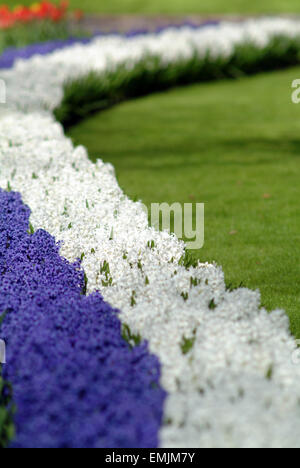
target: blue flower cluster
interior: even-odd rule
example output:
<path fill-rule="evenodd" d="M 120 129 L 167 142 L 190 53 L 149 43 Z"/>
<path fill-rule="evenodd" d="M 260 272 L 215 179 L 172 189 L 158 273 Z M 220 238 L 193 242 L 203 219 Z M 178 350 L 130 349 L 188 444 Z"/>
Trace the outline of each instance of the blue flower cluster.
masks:
<path fill-rule="evenodd" d="M 162 420 L 165 393 L 159 385 L 160 370 L 158 359 L 149 353 L 145 343 L 131 349 L 121 335 L 121 326 L 117 312 L 104 302 L 99 293 L 88 296 L 84 295 L 84 275 L 79 263 L 71 264 L 59 256 L 59 246 L 47 232 L 40 230 L 33 234 L 28 233 L 30 210 L 23 204 L 19 193 L 7 192 L 0 189 L 0 315 L 5 314 L 0 330 L 0 338 L 5 340 L 7 349 L 7 363 L 4 367 L 3 377 L 13 385 L 14 401 L 17 407 L 15 419 L 17 434 L 13 447 L 91 447 L 121 448 L 126 447 L 156 447 L 158 443 L 158 433 Z"/>

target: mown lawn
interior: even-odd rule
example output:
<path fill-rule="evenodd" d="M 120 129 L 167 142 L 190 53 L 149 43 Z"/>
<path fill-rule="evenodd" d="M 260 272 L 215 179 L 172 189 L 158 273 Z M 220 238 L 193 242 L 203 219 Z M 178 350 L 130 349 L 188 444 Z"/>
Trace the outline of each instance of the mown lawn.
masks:
<path fill-rule="evenodd" d="M 115 166 L 120 185 L 131 198 L 142 199 L 148 206 L 153 202 L 206 202 L 205 247 L 194 254 L 204 261 L 215 261 L 223 267 L 228 285 L 238 286 L 241 282 L 247 287 L 261 289 L 263 304 L 269 309 L 284 308 L 290 317 L 293 333 L 300 339 L 300 264 L 299 260 L 300 244 L 300 107 L 291 103 L 291 81 L 300 77 L 300 68 L 267 74 L 240 80 L 198 85 L 177 89 L 138 100 L 125 103 L 108 111 L 95 115 L 70 130 L 69 134 L 77 144 L 83 144 L 88 148 L 91 159 L 102 158 Z"/>
<path fill-rule="evenodd" d="M 70 4 L 71 8 L 80 8 L 89 13 L 111 13 L 115 14 L 128 13 L 153 14 L 183 14 L 198 13 L 202 14 L 237 13 L 247 14 L 250 13 L 280 13 L 285 12 L 287 13 L 300 12 L 300 4 L 298 0 L 254 0 L 250 1 L 242 0 L 150 0 L 86 0 L 83 2 L 80 0 L 70 0 Z M 20 3 L 30 5 L 34 0 L 7 0 L 5 3 L 13 6 Z"/>

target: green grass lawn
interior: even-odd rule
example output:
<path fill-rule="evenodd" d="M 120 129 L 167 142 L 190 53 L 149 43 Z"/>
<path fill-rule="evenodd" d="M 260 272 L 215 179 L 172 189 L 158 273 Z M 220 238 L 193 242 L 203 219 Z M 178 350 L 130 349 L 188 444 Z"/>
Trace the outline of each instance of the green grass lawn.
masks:
<path fill-rule="evenodd" d="M 83 2 L 80 0 L 70 0 L 71 8 L 80 8 L 89 13 L 111 13 L 115 14 L 128 13 L 153 14 L 183 14 L 198 13 L 202 14 L 229 13 L 240 13 L 245 14 L 252 13 L 276 13 L 287 12 L 292 13 L 296 12 L 300 13 L 300 4 L 298 0 L 252 0 L 251 2 L 244 0 L 143 0 L 86 0 Z M 31 0 L 9 0 L 3 3 L 13 6 L 20 3 L 29 5 L 34 2 Z"/>
<path fill-rule="evenodd" d="M 262 75 L 237 81 L 228 81 L 187 87 L 129 102 L 90 118 L 70 130 L 69 134 L 77 144 L 84 144 L 88 149 L 92 159 L 101 158 L 112 163 L 115 167 L 120 185 L 131 198 L 142 199 L 148 206 L 153 202 L 206 202 L 206 218 L 205 225 L 206 237 L 204 249 L 194 253 L 203 261 L 215 261 L 224 268 L 227 283 L 261 289 L 263 304 L 269 309 L 284 308 L 290 317 L 293 334 L 300 338 L 300 264 L 299 260 L 300 242 L 300 107 L 291 103 L 291 81 L 300 76 L 300 68 Z"/>

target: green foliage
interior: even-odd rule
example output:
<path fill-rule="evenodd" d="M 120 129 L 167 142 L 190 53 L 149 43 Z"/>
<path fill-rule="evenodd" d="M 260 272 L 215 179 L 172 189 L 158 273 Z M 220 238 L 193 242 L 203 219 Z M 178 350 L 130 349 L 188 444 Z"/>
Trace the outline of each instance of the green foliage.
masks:
<path fill-rule="evenodd" d="M 131 303 L 131 307 L 133 307 L 137 304 L 136 301 L 136 291 L 133 291 L 132 294 L 130 302 Z"/>
<path fill-rule="evenodd" d="M 30 222 L 29 224 L 29 228 L 27 232 L 29 233 L 27 234 L 33 235 L 35 231 L 34 230 L 33 226 Z"/>
<path fill-rule="evenodd" d="M 4 312 L 0 314 L 0 326 L 1 326 L 6 316 L 7 312 L 7 310 L 4 311 Z"/>
<path fill-rule="evenodd" d="M 189 295 L 187 292 L 183 292 L 182 291 L 181 296 L 186 303 L 187 299 L 188 301 Z"/>
<path fill-rule="evenodd" d="M 192 268 L 196 268 L 198 264 L 199 260 L 198 259 L 190 250 L 186 250 L 184 255 L 183 255 L 179 261 L 179 265 L 183 266 L 187 269 Z"/>
<path fill-rule="evenodd" d="M 86 273 L 84 273 L 84 287 L 83 285 L 82 295 L 86 295 L 87 293 L 88 279 Z"/>
<path fill-rule="evenodd" d="M 147 242 L 147 247 L 153 250 L 155 247 L 155 242 L 153 239 L 150 243 L 150 241 Z"/>
<path fill-rule="evenodd" d="M 201 279 L 191 277 L 190 280 L 190 286 L 192 287 L 196 287 L 201 283 Z"/>
<path fill-rule="evenodd" d="M 273 374 L 274 372 L 273 365 L 270 365 L 266 373 L 266 379 L 268 380 L 272 380 Z"/>
<path fill-rule="evenodd" d="M 241 288 L 245 287 L 244 286 L 243 282 L 235 283 L 237 284 L 231 283 L 227 283 L 226 281 L 226 290 L 230 292 L 232 292 L 237 289 Z"/>
<path fill-rule="evenodd" d="M 100 270 L 100 274 L 104 274 L 105 278 L 105 280 L 102 280 L 102 286 L 105 287 L 111 286 L 113 282 L 110 271 L 109 263 L 105 260 L 101 266 Z"/>
<path fill-rule="evenodd" d="M 132 334 L 132 333 L 128 325 L 126 324 L 122 324 L 122 336 L 124 340 L 128 343 L 131 348 L 140 344 L 142 340 L 141 336 L 138 334 L 139 335 Z"/>
<path fill-rule="evenodd" d="M 188 354 L 189 351 L 193 348 L 196 338 L 194 335 L 193 337 L 189 338 L 183 337 L 181 345 L 181 349 L 183 354 Z"/>

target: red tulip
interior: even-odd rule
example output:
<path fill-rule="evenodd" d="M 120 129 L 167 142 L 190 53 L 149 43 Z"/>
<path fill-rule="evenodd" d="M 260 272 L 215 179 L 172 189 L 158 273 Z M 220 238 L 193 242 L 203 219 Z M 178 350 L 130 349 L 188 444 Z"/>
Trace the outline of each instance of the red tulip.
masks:
<path fill-rule="evenodd" d="M 69 6 L 69 1 L 63 0 L 58 4 L 53 3 L 49 1 L 44 0 L 39 3 L 35 3 L 29 7 L 21 6 L 16 7 L 12 10 L 6 5 L 0 6 L 0 29 L 7 29 L 19 23 L 27 23 L 32 21 L 49 20 L 55 22 L 61 21 L 65 16 Z M 80 19 L 84 14 L 78 9 L 75 14 L 75 18 Z"/>
<path fill-rule="evenodd" d="M 5 5 L 4 5 L 0 7 L 0 28 L 2 29 L 6 29 L 12 27 L 15 22 L 14 16 L 7 6 Z"/>
<path fill-rule="evenodd" d="M 26 22 L 28 22 L 32 20 L 32 14 L 30 10 L 27 7 L 23 6 L 19 6 L 15 8 L 12 13 L 15 21 Z"/>

